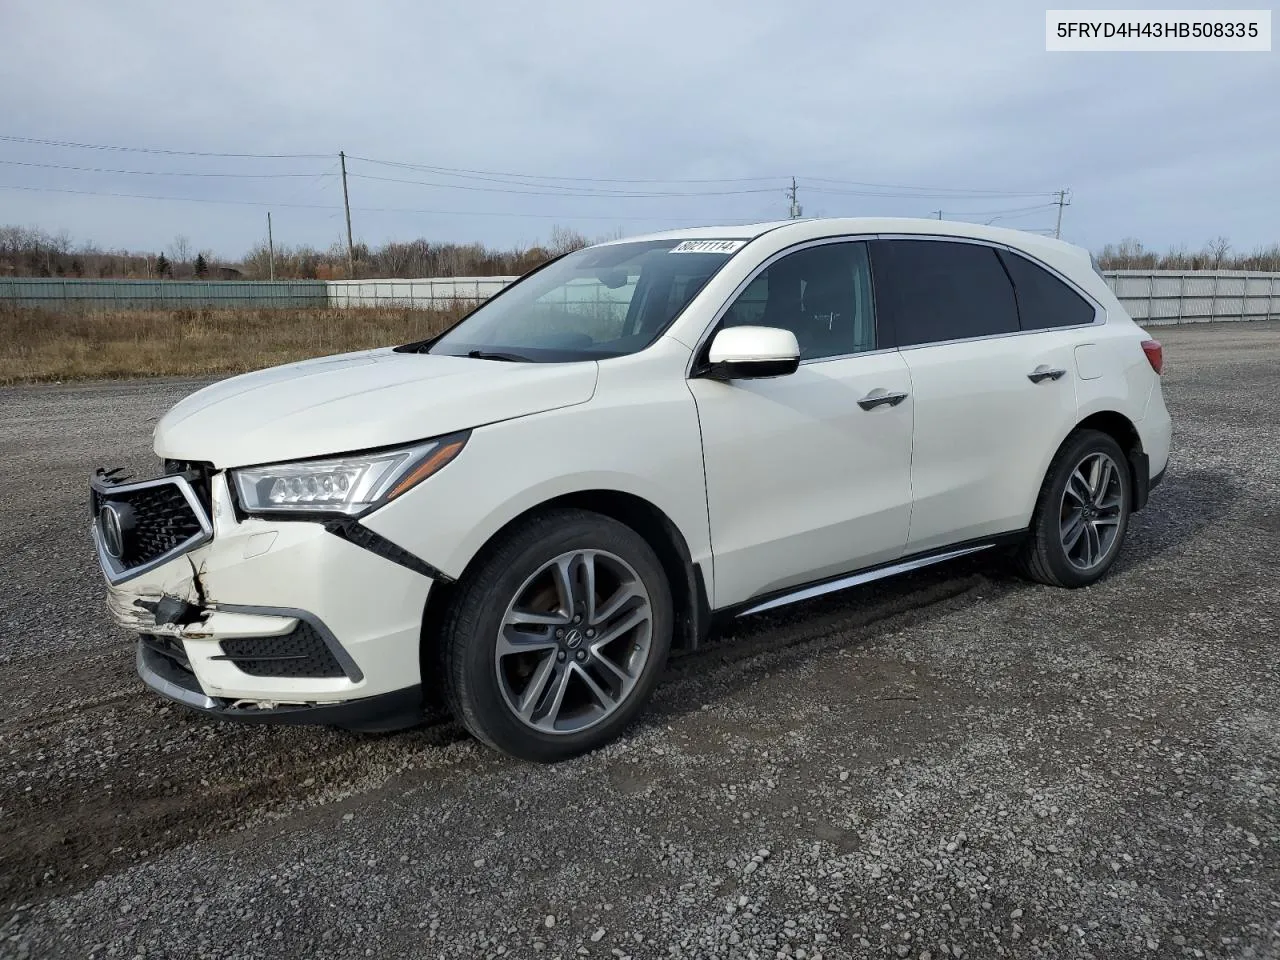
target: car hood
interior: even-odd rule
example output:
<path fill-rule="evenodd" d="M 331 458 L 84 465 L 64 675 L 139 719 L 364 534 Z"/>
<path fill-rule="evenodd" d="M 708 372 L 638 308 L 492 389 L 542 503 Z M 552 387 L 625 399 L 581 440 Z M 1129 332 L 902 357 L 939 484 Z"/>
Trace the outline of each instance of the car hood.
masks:
<path fill-rule="evenodd" d="M 395 445 L 585 402 L 594 394 L 598 368 L 594 361 L 557 364 L 508 362 L 393 351 L 386 348 L 304 361 L 237 376 L 205 387 L 181 401 L 159 420 L 154 433 L 155 453 L 169 459 L 211 462 L 219 468 L 283 461 Z"/>

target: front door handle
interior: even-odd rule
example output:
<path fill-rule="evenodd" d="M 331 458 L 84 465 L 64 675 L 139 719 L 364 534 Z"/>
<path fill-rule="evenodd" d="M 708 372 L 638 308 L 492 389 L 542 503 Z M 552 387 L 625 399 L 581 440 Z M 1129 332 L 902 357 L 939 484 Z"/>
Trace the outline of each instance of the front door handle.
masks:
<path fill-rule="evenodd" d="M 893 393 L 886 392 L 883 388 L 878 388 L 857 402 L 863 410 L 869 411 L 881 406 L 896 406 L 906 399 L 907 393 L 903 392 Z"/>
<path fill-rule="evenodd" d="M 1037 384 L 1047 380 L 1056 381 L 1065 375 L 1066 371 L 1062 369 L 1055 368 L 1051 368 L 1044 364 L 1040 364 L 1032 372 L 1027 375 L 1030 381 Z"/>

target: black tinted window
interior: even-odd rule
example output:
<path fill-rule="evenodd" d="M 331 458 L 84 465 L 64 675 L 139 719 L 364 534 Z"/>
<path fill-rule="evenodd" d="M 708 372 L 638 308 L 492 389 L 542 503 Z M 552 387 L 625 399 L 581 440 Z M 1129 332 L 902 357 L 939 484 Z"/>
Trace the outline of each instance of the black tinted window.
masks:
<path fill-rule="evenodd" d="M 940 240 L 894 240 L 873 242 L 872 257 L 875 263 L 877 296 L 882 312 L 890 312 L 898 346 L 904 346 L 1014 332 L 1020 328 L 1012 285 L 993 247 Z"/>
<path fill-rule="evenodd" d="M 1021 326 L 1025 330 L 1070 326 L 1091 323 L 1095 316 L 1094 307 L 1064 283 L 1039 266 L 1024 257 L 1008 251 L 1001 251 L 1000 255 L 1014 284 Z"/>
<path fill-rule="evenodd" d="M 845 355 L 874 349 L 876 342 L 870 268 L 865 242 L 821 244 L 782 257 L 754 279 L 726 312 L 721 327 L 752 325 L 780 327 L 794 331 L 804 360 Z"/>

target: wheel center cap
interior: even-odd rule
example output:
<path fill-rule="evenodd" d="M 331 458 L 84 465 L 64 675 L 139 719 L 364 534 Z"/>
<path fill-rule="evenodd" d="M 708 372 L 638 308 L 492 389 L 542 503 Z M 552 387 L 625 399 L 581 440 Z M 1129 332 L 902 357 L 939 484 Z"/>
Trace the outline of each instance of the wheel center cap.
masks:
<path fill-rule="evenodd" d="M 565 646 L 571 650 L 576 650 L 583 642 L 584 638 L 582 633 L 576 628 L 572 628 L 566 634 L 564 640 Z"/>

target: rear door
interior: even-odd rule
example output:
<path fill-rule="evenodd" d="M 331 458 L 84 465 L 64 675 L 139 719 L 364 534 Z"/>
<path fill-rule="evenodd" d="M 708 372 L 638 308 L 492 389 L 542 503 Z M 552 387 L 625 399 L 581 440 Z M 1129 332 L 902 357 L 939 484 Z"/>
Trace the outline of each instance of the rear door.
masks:
<path fill-rule="evenodd" d="M 906 552 L 914 553 L 1026 527 L 1050 457 L 1076 420 L 1074 336 L 1068 333 L 1022 329 L 1015 287 L 1000 251 L 991 246 L 946 239 L 880 239 L 871 244 L 881 318 L 910 371 L 915 412 L 912 470 L 913 506 Z"/>
<path fill-rule="evenodd" d="M 882 348 L 877 336 L 866 242 L 842 241 L 815 243 L 773 259 L 727 308 L 717 327 L 754 324 L 792 329 L 801 347 L 801 363 L 795 373 L 775 378 L 723 382 L 696 376 L 688 382 L 697 404 L 703 443 L 708 506 L 714 562 L 714 604 L 724 607 L 779 590 L 897 558 L 905 549 L 910 513 L 910 470 L 913 405 L 907 364 L 896 350 Z"/>

